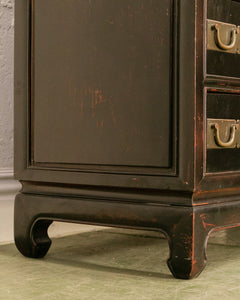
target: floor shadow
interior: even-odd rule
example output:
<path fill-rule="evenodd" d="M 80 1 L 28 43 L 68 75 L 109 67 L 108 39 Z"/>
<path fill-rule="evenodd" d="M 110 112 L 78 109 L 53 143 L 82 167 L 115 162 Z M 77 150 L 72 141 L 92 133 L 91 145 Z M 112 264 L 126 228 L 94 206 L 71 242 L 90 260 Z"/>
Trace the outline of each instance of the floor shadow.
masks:
<path fill-rule="evenodd" d="M 159 246 L 159 250 L 161 250 L 163 245 L 166 253 L 166 247 L 168 252 L 168 243 L 166 239 L 156 237 L 141 235 L 134 235 L 115 232 L 114 231 L 102 230 L 103 231 L 98 231 L 81 233 L 76 235 L 59 238 L 52 239 L 53 244 L 50 250 L 51 255 L 54 255 L 54 253 L 62 254 L 68 256 L 66 251 L 66 247 L 71 248 L 71 254 L 78 256 L 88 256 L 106 254 L 106 250 L 110 255 L 110 253 L 123 251 L 125 249 L 129 249 L 133 247 L 141 248 L 140 247 L 146 248 L 160 245 Z"/>
<path fill-rule="evenodd" d="M 53 239 L 53 245 L 46 258 L 46 262 L 71 266 L 77 268 L 83 268 L 107 272 L 138 276 L 144 276 L 160 278 L 172 278 L 170 274 L 152 271 L 148 264 L 152 257 L 161 257 L 158 262 L 159 268 L 165 263 L 169 253 L 167 240 L 159 238 L 158 236 L 149 236 L 143 233 L 143 235 L 139 234 L 134 235 L 126 231 L 126 233 L 122 233 L 112 230 L 111 231 L 107 230 L 90 232 L 57 239 Z M 140 270 L 130 265 L 135 261 L 136 265 L 138 261 L 141 262 Z M 120 262 L 118 266 L 113 265 L 113 262 L 116 256 Z M 126 267 L 124 264 L 127 260 L 126 257 L 132 263 Z M 90 258 L 94 261 L 85 261 Z"/>
<path fill-rule="evenodd" d="M 64 265 L 70 266 L 75 268 L 79 268 L 97 271 L 112 273 L 125 275 L 129 276 L 129 275 L 133 276 L 148 277 L 159 278 L 164 279 L 168 279 L 172 278 L 172 276 L 169 271 L 169 274 L 159 272 L 155 272 L 140 270 L 129 269 L 125 268 L 121 268 L 110 266 L 102 265 L 94 263 L 79 261 L 74 261 L 67 259 L 62 259 L 52 257 L 48 257 L 46 260 L 47 263 L 59 264 Z"/>

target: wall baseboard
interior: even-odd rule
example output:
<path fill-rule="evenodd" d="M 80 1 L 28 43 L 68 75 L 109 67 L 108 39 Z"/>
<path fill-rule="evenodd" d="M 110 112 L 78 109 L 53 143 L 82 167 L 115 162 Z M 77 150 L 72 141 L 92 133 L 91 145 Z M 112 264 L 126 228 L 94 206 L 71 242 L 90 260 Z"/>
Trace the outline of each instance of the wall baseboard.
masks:
<path fill-rule="evenodd" d="M 14 176 L 13 171 L 12 169 L 0 168 L 0 243 L 8 242 L 12 242 L 13 240 L 13 222 L 14 206 L 14 202 L 15 196 L 21 188 L 21 184 L 18 181 L 14 180 Z"/>
<path fill-rule="evenodd" d="M 15 196 L 17 193 L 21 188 L 21 184 L 16 180 L 14 180 L 13 170 L 11 169 L 1 169 L 0 167 L 0 201 L 5 200 L 14 200 Z"/>

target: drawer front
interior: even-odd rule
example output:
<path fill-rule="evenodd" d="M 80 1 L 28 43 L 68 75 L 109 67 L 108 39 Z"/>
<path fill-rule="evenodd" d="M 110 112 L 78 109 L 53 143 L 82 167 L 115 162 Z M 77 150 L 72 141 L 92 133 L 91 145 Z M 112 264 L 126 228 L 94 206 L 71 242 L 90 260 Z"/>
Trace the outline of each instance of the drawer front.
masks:
<path fill-rule="evenodd" d="M 207 24 L 206 28 L 207 34 L 207 55 L 206 53 L 207 66 L 206 71 L 208 75 L 212 75 L 230 77 L 240 77 L 240 5 L 240 1 L 216 1 L 210 0 L 208 4 Z"/>
<path fill-rule="evenodd" d="M 215 172 L 240 171 L 240 130 L 239 126 L 240 112 L 240 95 L 224 94 L 219 94 L 209 93 L 207 96 L 207 120 L 206 129 L 207 133 L 206 142 L 206 171 L 209 173 Z"/>
<path fill-rule="evenodd" d="M 209 19 L 216 20 L 221 22 L 230 23 L 238 25 L 240 25 L 240 1 L 238 0 L 207 0 L 207 18 Z"/>

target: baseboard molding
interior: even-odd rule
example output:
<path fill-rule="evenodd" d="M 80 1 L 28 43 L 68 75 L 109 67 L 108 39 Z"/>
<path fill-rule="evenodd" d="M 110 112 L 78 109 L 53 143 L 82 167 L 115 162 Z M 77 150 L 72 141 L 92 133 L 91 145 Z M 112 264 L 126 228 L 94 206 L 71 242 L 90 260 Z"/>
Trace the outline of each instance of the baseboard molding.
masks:
<path fill-rule="evenodd" d="M 14 174 L 12 169 L 0 168 L 0 201 L 7 200 L 11 200 L 15 198 L 15 196 L 20 189 L 21 189 L 21 185 L 18 181 L 14 179 Z"/>
<path fill-rule="evenodd" d="M 0 168 L 0 243 L 6 243 L 13 242 L 13 220 L 14 204 L 14 200 L 16 195 L 21 188 L 21 184 L 16 180 L 14 180 L 14 174 L 12 169 L 8 168 Z"/>

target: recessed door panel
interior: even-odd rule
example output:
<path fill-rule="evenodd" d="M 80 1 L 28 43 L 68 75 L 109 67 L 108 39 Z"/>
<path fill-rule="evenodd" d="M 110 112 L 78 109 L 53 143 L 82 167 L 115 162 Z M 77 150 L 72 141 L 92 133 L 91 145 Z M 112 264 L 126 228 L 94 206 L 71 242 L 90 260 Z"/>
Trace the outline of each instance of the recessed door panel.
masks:
<path fill-rule="evenodd" d="M 171 167 L 172 145 L 172 115 L 173 111 L 172 98 L 172 1 L 165 0 L 41 0 L 34 0 L 32 11 L 32 92 L 33 160 L 38 163 L 113 165 L 165 167 Z"/>

